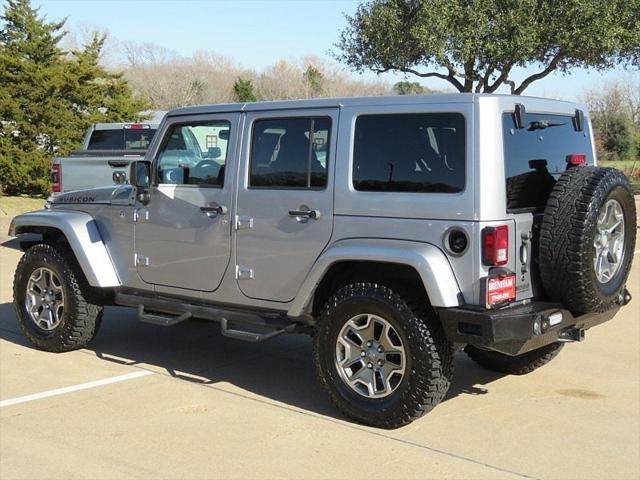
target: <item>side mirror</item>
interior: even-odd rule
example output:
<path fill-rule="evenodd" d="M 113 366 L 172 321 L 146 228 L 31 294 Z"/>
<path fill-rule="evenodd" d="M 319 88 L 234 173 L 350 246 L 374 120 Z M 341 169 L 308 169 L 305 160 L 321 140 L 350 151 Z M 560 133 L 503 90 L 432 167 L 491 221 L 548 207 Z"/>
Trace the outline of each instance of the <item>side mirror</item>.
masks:
<path fill-rule="evenodd" d="M 130 180 L 132 185 L 138 188 L 147 189 L 150 185 L 150 180 L 151 166 L 150 162 L 146 161 L 137 161 L 131 163 Z"/>

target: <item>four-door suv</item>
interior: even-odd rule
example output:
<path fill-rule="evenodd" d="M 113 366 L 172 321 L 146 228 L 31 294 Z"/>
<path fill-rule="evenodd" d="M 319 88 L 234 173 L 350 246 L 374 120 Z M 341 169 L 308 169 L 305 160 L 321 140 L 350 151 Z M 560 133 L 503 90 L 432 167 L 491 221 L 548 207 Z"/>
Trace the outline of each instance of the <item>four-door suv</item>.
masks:
<path fill-rule="evenodd" d="M 631 266 L 636 232 L 635 202 L 624 174 L 596 166 L 591 125 L 583 105 L 517 96 L 453 94 L 445 95 L 328 99 L 187 107 L 168 112 L 144 159 L 133 164 L 129 184 L 66 193 L 50 199 L 45 210 L 17 216 L 9 229 L 12 235 L 36 233 L 20 243 L 25 252 L 15 274 L 14 298 L 21 329 L 38 348 L 60 352 L 82 347 L 94 337 L 100 325 L 103 304 L 137 307 L 140 320 L 166 326 L 193 318 L 217 320 L 225 336 L 259 342 L 288 331 L 312 334 L 318 378 L 334 404 L 350 418 L 377 427 L 394 428 L 408 423 L 438 405 L 451 383 L 456 349 L 464 348 L 470 357 L 488 369 L 515 374 L 527 373 L 551 360 L 566 342 L 582 340 L 586 329 L 610 319 L 631 297 L 624 286 Z"/>

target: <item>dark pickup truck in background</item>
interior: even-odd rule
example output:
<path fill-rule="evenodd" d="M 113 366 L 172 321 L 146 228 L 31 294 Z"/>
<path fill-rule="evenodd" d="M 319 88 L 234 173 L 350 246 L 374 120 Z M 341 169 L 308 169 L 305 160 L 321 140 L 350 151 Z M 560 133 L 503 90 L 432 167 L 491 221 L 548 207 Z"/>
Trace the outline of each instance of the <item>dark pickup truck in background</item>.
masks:
<path fill-rule="evenodd" d="M 52 164 L 52 190 L 54 194 L 102 186 L 114 185 L 114 175 L 121 176 L 119 184 L 126 182 L 131 161 L 142 159 L 158 127 L 158 123 L 99 123 L 91 126 L 85 135 L 81 149 L 74 152 L 69 156 L 55 158 Z"/>

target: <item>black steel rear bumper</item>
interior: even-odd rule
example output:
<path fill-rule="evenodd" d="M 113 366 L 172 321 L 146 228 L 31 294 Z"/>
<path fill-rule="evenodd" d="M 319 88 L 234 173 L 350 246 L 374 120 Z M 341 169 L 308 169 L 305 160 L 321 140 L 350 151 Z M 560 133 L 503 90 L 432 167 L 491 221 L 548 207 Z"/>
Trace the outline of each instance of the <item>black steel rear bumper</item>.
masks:
<path fill-rule="evenodd" d="M 488 310 L 481 307 L 467 306 L 452 308 L 443 308 L 438 310 L 447 339 L 453 343 L 473 345 L 511 355 L 518 355 L 558 341 L 579 341 L 583 339 L 585 330 L 609 320 L 618 312 L 619 306 L 605 312 L 575 316 L 559 304 L 544 302 L 534 302 L 523 305 L 493 310 Z M 558 321 L 558 312 L 562 315 L 561 321 L 553 326 L 551 320 Z"/>

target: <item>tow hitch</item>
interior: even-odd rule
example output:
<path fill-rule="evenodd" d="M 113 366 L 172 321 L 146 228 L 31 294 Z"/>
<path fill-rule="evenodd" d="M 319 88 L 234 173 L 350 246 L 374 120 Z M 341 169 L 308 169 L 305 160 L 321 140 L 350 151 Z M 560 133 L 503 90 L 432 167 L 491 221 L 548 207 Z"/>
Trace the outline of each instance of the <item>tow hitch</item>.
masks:
<path fill-rule="evenodd" d="M 576 341 L 580 342 L 585 340 L 585 334 L 586 330 L 583 328 L 572 327 L 562 331 L 559 336 L 558 340 L 564 342 L 572 342 Z"/>

